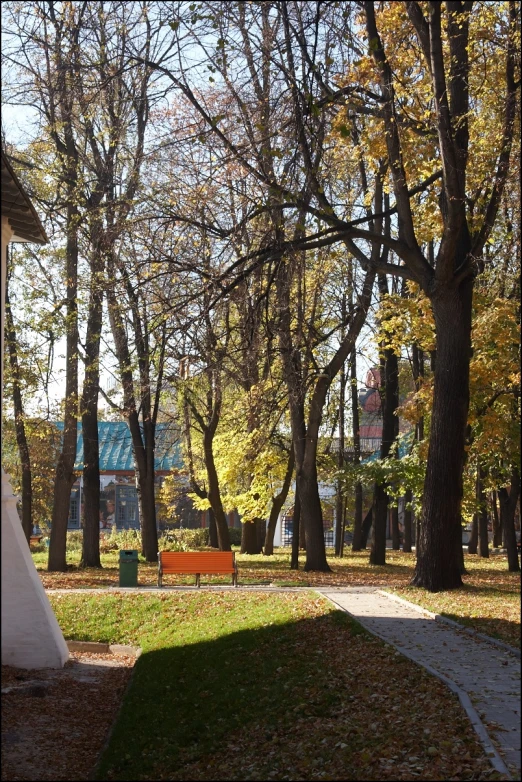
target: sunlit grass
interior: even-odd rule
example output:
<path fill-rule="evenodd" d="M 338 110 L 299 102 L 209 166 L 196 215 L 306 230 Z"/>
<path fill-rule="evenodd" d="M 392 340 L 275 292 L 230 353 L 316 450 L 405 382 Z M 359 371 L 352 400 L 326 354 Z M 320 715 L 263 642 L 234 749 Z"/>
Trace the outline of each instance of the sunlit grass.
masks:
<path fill-rule="evenodd" d="M 104 594 L 53 594 L 50 599 L 65 636 L 79 640 L 132 643 L 143 649 L 117 722 L 94 779 L 109 780 L 173 780 L 288 779 L 389 780 L 410 778 L 412 756 L 418 778 L 429 780 L 496 779 L 456 696 L 440 681 L 362 629 L 360 625 L 312 591 L 285 593 L 198 590 L 191 592 Z M 417 697 L 405 697 L 405 684 Z"/>
<path fill-rule="evenodd" d="M 387 564 L 383 566 L 369 565 L 369 551 L 354 552 L 347 548 L 343 559 L 335 558 L 330 549 L 328 559 L 332 573 L 304 572 L 305 555 L 301 553 L 299 560 L 299 570 L 290 570 L 290 550 L 279 548 L 272 557 L 243 555 L 236 551 L 240 585 L 261 585 L 317 587 L 326 586 L 372 586 L 391 589 L 401 596 L 437 613 L 441 613 L 514 646 L 520 646 L 520 575 L 508 572 L 506 555 L 496 554 L 487 559 L 465 554 L 465 561 L 468 572 L 463 578 L 465 586 L 461 589 L 434 594 L 409 586 L 415 566 L 415 554 L 407 554 L 401 551 L 386 551 Z M 112 551 L 101 555 L 102 569 L 79 569 L 80 551 L 72 551 L 67 555 L 71 568 L 67 573 L 47 573 L 47 556 L 45 552 L 33 553 L 33 558 L 45 586 L 49 588 L 87 588 L 118 586 L 118 551 Z M 157 565 L 140 560 L 138 576 L 139 586 L 153 586 L 157 584 Z M 164 586 L 194 585 L 194 576 L 166 576 Z M 202 576 L 202 584 L 230 584 L 230 578 L 226 576 Z"/>

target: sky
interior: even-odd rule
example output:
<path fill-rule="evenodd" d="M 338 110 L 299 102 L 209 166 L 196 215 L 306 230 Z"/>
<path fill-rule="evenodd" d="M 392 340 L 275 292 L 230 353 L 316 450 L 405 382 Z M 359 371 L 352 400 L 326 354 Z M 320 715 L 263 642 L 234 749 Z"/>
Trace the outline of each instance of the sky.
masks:
<path fill-rule="evenodd" d="M 38 113 L 34 108 L 28 106 L 2 105 L 2 128 L 3 136 L 7 142 L 23 148 L 33 139 L 37 131 Z M 51 403 L 62 401 L 65 391 L 65 340 L 59 340 L 55 346 L 55 354 L 53 374 L 49 384 L 48 392 Z M 366 326 L 363 330 L 360 341 L 361 350 L 358 360 L 358 373 L 359 388 L 364 387 L 367 373 L 369 368 L 375 365 L 377 359 L 374 344 L 371 338 L 371 328 Z M 113 383 L 113 372 L 116 368 L 111 366 L 111 371 L 102 371 L 101 384 L 106 392 Z M 30 413 L 43 413 L 47 406 L 42 395 L 31 406 Z M 80 360 L 80 385 L 83 379 L 82 364 Z M 105 401 L 101 398 L 100 403 L 101 409 L 107 407 Z"/>

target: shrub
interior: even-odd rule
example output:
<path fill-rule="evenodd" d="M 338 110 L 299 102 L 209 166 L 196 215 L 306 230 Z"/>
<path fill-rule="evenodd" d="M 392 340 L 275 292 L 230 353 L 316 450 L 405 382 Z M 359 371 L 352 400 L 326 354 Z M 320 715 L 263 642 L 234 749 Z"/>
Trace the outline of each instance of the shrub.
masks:
<path fill-rule="evenodd" d="M 100 534 L 100 552 L 105 553 L 112 551 L 118 551 L 124 549 L 136 549 L 141 552 L 142 546 L 141 530 L 118 530 L 114 527 L 109 534 Z"/>
<path fill-rule="evenodd" d="M 229 526 L 230 544 L 236 546 L 241 546 L 242 528 L 230 528 Z"/>
<path fill-rule="evenodd" d="M 208 529 L 204 528 L 196 529 L 184 529 L 172 530 L 164 533 L 160 540 L 161 546 L 164 550 L 175 551 L 185 551 L 197 549 L 205 547 L 209 545 L 209 538 Z"/>
<path fill-rule="evenodd" d="M 209 528 L 198 528 L 196 529 L 180 529 L 167 531 L 161 536 L 160 541 L 161 549 L 169 551 L 183 551 L 196 550 L 210 546 L 209 533 Z M 241 546 L 241 529 L 233 528 L 229 527 L 230 541 L 233 546 Z"/>
<path fill-rule="evenodd" d="M 71 531 L 67 532 L 67 551 L 82 551 L 83 536 L 83 532 L 79 530 L 75 531 Z"/>

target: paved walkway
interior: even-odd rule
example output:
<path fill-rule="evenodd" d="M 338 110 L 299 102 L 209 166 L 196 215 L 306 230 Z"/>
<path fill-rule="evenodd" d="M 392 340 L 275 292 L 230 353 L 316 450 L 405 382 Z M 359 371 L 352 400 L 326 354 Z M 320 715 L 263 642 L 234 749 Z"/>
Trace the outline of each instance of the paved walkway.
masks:
<path fill-rule="evenodd" d="M 520 692 L 521 676 L 520 659 L 506 649 L 438 621 L 413 604 L 382 592 L 377 587 L 313 587 L 315 591 L 328 598 L 356 619 L 371 632 L 396 648 L 402 653 L 446 682 L 451 689 L 456 692 L 495 768 L 515 780 L 521 779 L 521 759 Z M 46 589 L 47 593 L 103 593 L 112 592 L 139 593 L 160 591 L 155 586 L 133 588 L 108 587 L 89 589 Z M 302 587 L 239 586 L 205 586 L 205 590 L 296 592 L 304 591 Z M 178 586 L 165 588 L 161 591 L 194 591 L 195 587 Z M 497 752 L 491 738 L 500 750 L 501 756 Z"/>
<path fill-rule="evenodd" d="M 520 689 L 520 659 L 506 650 L 436 621 L 411 605 L 378 592 L 359 592 L 330 588 L 321 588 L 316 590 L 350 614 L 371 632 L 396 648 L 408 657 L 442 678 L 456 691 L 487 751 L 488 747 L 488 735 L 494 739 L 514 779 L 520 779 L 521 764 Z M 500 772 L 500 757 L 492 760 Z M 481 721 L 477 725 L 477 712 Z"/>

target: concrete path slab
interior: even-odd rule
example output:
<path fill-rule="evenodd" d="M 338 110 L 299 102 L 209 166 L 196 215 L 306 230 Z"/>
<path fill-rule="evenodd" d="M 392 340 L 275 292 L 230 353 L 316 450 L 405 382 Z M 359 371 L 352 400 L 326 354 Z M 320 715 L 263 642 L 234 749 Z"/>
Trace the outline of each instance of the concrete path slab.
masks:
<path fill-rule="evenodd" d="M 447 625 L 441 624 L 404 601 L 398 602 L 379 592 L 347 592 L 325 588 L 316 590 L 354 617 L 368 630 L 396 648 L 411 659 L 442 678 L 449 684 L 453 682 L 472 702 L 462 697 L 460 702 L 469 704 L 468 714 L 474 723 L 473 709 L 479 715 L 482 726 L 473 725 L 486 747 L 484 727 L 488 736 L 493 738 L 513 778 L 520 779 L 521 765 L 520 687 L 521 679 L 520 659 L 507 651 Z"/>

